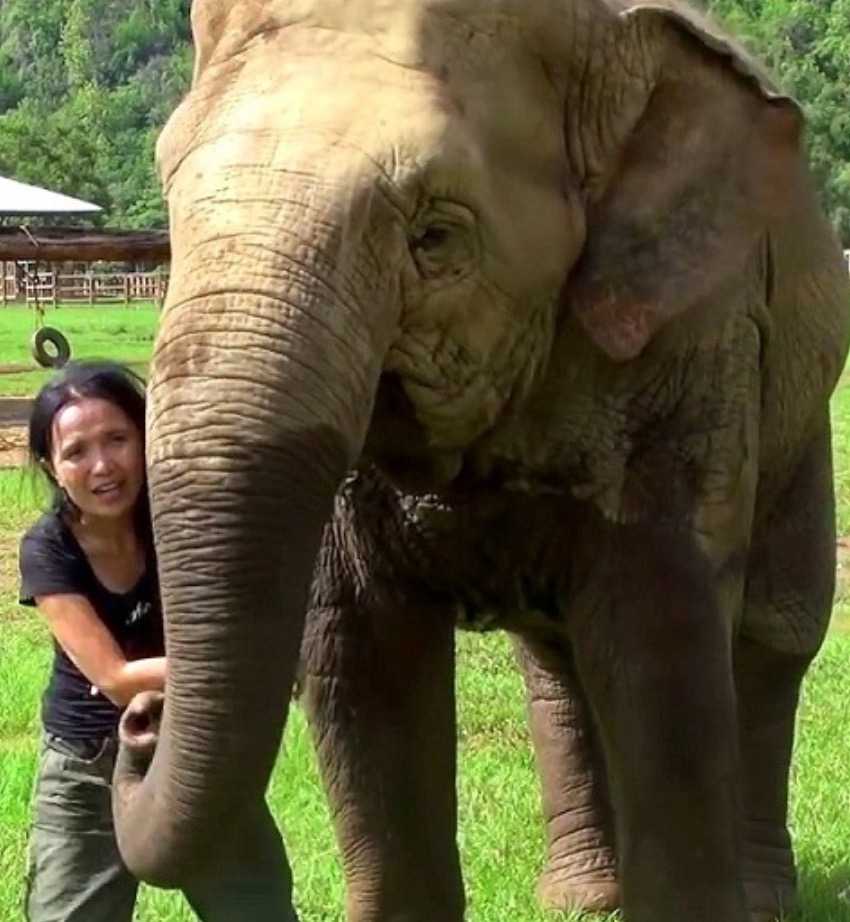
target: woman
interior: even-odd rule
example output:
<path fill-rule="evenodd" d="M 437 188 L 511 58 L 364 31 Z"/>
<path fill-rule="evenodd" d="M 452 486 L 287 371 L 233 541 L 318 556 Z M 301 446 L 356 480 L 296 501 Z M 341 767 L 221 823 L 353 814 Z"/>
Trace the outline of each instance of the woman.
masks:
<path fill-rule="evenodd" d="M 112 827 L 110 784 L 116 749 L 116 730 L 121 711 L 138 691 L 163 689 L 166 670 L 155 561 L 145 483 L 144 426 L 145 402 L 143 381 L 118 364 L 97 362 L 70 364 L 37 395 L 29 422 L 29 449 L 32 462 L 44 473 L 52 494 L 52 506 L 25 534 L 20 548 L 21 603 L 38 607 L 53 634 L 55 650 L 51 675 L 42 703 L 44 741 L 36 789 L 35 815 L 30 844 L 27 913 L 30 921 L 73 920 L 122 922 L 131 919 L 138 884 L 121 862 Z"/>
<path fill-rule="evenodd" d="M 155 559 L 145 481 L 144 382 L 127 369 L 114 363 L 88 362 L 69 365 L 37 395 L 29 423 L 30 460 L 44 473 L 52 493 L 52 506 L 26 533 L 20 546 L 21 603 L 38 606 L 53 634 L 55 651 L 51 676 L 42 703 L 44 741 L 36 788 L 26 908 L 29 922 L 131 922 L 138 884 L 121 860 L 113 829 L 110 787 L 117 747 L 116 732 L 121 711 L 137 692 L 163 689 L 166 669 Z M 225 834 L 228 846 L 220 848 L 218 865 L 199 869 L 198 883 L 185 893 L 196 914 L 206 922 L 295 921 L 289 898 L 289 873 L 278 830 L 264 805 L 260 819 L 250 818 L 251 837 L 240 833 L 237 817 Z"/>

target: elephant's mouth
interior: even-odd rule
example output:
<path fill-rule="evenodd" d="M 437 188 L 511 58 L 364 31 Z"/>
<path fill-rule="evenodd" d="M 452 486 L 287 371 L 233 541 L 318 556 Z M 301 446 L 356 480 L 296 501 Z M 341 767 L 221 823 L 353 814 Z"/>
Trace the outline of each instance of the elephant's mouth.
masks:
<path fill-rule="evenodd" d="M 397 374 L 385 373 L 381 377 L 377 391 L 374 409 L 364 448 L 364 458 L 375 463 L 398 488 L 406 492 L 425 493 L 446 491 L 459 475 L 463 466 L 463 452 L 459 450 L 437 452 L 429 445 L 426 431 L 416 418 L 414 407 L 409 399 Z"/>

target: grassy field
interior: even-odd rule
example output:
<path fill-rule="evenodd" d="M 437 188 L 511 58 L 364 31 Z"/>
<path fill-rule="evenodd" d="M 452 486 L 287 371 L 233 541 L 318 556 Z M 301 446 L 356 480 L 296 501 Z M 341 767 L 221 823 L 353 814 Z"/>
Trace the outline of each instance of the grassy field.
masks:
<path fill-rule="evenodd" d="M 577 918 L 542 913 L 534 904 L 534 882 L 543 858 L 543 831 L 539 816 L 538 791 L 524 719 L 523 694 L 504 635 L 459 637 L 460 839 L 468 888 L 470 922 L 568 922 Z M 847 706 L 850 669 L 850 594 L 841 580 L 833 629 L 806 682 L 800 714 L 792 790 L 792 820 L 801 873 L 802 907 L 796 922 L 850 922 L 850 905 L 837 897 L 850 882 L 850 711 Z M 41 621 L 16 605 L 16 546 L 21 529 L 35 516 L 39 502 L 38 489 L 19 471 L 0 472 L 0 834 L 0 922 L 20 919 L 29 801 L 38 741 L 38 703 L 49 662 L 49 642 Z M 303 717 L 295 707 L 287 730 L 284 755 L 273 776 L 270 799 L 290 849 L 302 922 L 335 922 L 342 919 L 343 891 L 337 855 Z M 50 317 L 85 355 L 110 355 L 133 361 L 146 359 L 157 316 L 153 310 L 100 309 L 64 310 Z M 838 393 L 834 405 L 837 485 L 841 534 L 850 532 L 850 382 Z M 179 895 L 143 889 L 136 922 L 189 922 L 193 917 Z M 18 333 L 11 333 L 5 323 L 0 331 L 0 363 L 26 360 L 26 344 L 17 359 L 12 356 L 29 331 L 26 314 L 3 313 L 16 319 Z"/>
<path fill-rule="evenodd" d="M 73 358 L 109 358 L 133 364 L 140 372 L 145 370 L 150 355 L 159 315 L 155 305 L 140 302 L 130 307 L 116 306 L 63 307 L 46 309 L 44 324 L 56 328 L 69 340 Z M 35 314 L 31 308 L 15 306 L 0 309 L 0 366 L 22 366 L 20 371 L 0 374 L 0 396 L 25 396 L 35 393 L 52 372 L 37 366 L 30 353 L 30 341 L 35 328 Z"/>

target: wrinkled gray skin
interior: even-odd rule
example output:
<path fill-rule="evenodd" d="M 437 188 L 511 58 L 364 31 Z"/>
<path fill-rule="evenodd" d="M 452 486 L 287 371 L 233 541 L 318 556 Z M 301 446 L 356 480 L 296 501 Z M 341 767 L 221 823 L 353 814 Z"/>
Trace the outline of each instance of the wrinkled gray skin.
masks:
<path fill-rule="evenodd" d="M 158 152 L 172 217 L 173 275 L 150 387 L 150 481 L 167 624 L 168 684 L 158 746 L 149 769 L 151 699 L 138 702 L 123 725 L 125 748 L 116 783 L 119 839 L 130 867 L 146 879 L 173 886 L 200 879 L 244 885 L 250 919 L 286 918 L 290 881 L 261 800 L 281 738 L 317 552 L 318 563 L 303 646 L 304 690 L 345 863 L 351 922 L 459 922 L 464 900 L 455 837 L 454 625 L 512 630 L 525 678 L 550 843 L 539 894 L 549 906 L 623 907 L 627 922 L 737 922 L 772 918 L 793 899 L 794 871 L 786 823 L 787 779 L 799 682 L 824 636 L 833 591 L 833 503 L 827 402 L 845 358 L 848 336 L 846 271 L 802 165 L 800 115 L 734 46 L 686 11 L 585 0 L 268 0 L 264 3 L 197 0 L 192 6 L 198 60 L 192 90 L 165 130 Z"/>

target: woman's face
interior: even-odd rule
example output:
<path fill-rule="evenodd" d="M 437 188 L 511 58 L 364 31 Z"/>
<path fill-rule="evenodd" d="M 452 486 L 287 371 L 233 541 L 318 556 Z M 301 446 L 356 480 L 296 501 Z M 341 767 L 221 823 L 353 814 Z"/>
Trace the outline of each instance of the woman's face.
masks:
<path fill-rule="evenodd" d="M 116 405 L 106 399 L 85 397 L 74 400 L 62 407 L 53 419 L 51 466 L 57 482 L 84 516 L 91 518 L 117 519 L 131 516 L 144 481 L 145 465 L 141 434 L 130 418 Z"/>

